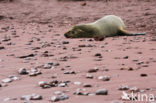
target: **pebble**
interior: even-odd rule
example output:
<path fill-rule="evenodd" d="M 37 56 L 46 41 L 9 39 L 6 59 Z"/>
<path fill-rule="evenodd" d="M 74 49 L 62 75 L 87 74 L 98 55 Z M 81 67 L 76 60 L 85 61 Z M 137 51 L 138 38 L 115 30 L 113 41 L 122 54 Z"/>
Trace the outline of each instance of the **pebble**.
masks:
<path fill-rule="evenodd" d="M 13 75 L 9 75 L 8 78 L 12 79 L 13 81 L 18 80 L 20 79 L 18 77 Z"/>
<path fill-rule="evenodd" d="M 11 78 L 6 78 L 1 81 L 4 83 L 9 83 L 13 81 Z"/>
<path fill-rule="evenodd" d="M 83 84 L 83 87 L 92 87 L 92 85 L 90 84 Z"/>
<path fill-rule="evenodd" d="M 33 57 L 37 55 L 35 54 L 29 54 L 27 55 L 19 56 L 16 58 L 22 58 L 20 59 L 24 58 Z"/>
<path fill-rule="evenodd" d="M 86 78 L 91 79 L 95 78 L 92 76 L 94 75 L 89 74 L 86 74 Z"/>
<path fill-rule="evenodd" d="M 70 98 L 65 94 L 60 94 L 62 95 L 53 96 L 51 97 L 51 101 L 54 102 L 56 102 L 68 99 Z"/>
<path fill-rule="evenodd" d="M 25 100 L 29 101 L 31 99 L 31 95 L 23 95 L 21 98 L 21 100 Z"/>
<path fill-rule="evenodd" d="M 108 76 L 99 76 L 98 79 L 104 81 L 109 81 L 110 79 L 110 77 Z"/>
<path fill-rule="evenodd" d="M 74 71 L 65 71 L 64 74 L 76 74 L 76 72 Z"/>
<path fill-rule="evenodd" d="M 67 84 L 71 81 L 63 81 L 65 82 L 61 81 L 54 80 L 48 83 L 44 81 L 42 81 L 38 82 L 39 87 L 45 88 L 58 87 L 65 87 L 69 85 Z"/>
<path fill-rule="evenodd" d="M 82 45 L 78 45 L 78 47 L 88 47 L 84 44 L 80 44 Z"/>
<path fill-rule="evenodd" d="M 83 83 L 79 82 L 74 82 L 75 85 L 81 85 Z"/>
<path fill-rule="evenodd" d="M 60 91 L 55 91 L 54 94 L 57 95 L 61 95 L 63 93 Z"/>
<path fill-rule="evenodd" d="M 54 80 L 49 83 L 48 84 L 52 87 L 57 87 L 60 82 L 58 80 Z"/>
<path fill-rule="evenodd" d="M 11 40 L 10 36 L 5 35 L 3 39 L 2 38 L 2 42 L 6 42 Z"/>
<path fill-rule="evenodd" d="M 94 73 L 98 71 L 100 69 L 96 68 L 92 68 L 94 69 L 90 69 L 89 68 L 88 73 Z"/>
<path fill-rule="evenodd" d="M 130 56 L 127 56 L 123 57 L 123 59 L 128 59 L 129 57 Z"/>
<path fill-rule="evenodd" d="M 67 83 L 61 83 L 57 86 L 60 87 L 66 87 L 67 85 Z"/>
<path fill-rule="evenodd" d="M 49 62 L 51 63 L 48 63 L 44 64 L 43 68 L 46 69 L 51 69 L 53 65 L 53 63 Z"/>
<path fill-rule="evenodd" d="M 88 91 L 87 93 L 85 89 L 81 89 L 79 88 L 75 90 L 77 91 L 72 94 L 77 95 L 86 95 L 84 96 L 89 95 Z"/>
<path fill-rule="evenodd" d="M 132 92 L 139 92 L 141 90 L 139 88 L 135 87 L 131 87 L 129 90 Z"/>
<path fill-rule="evenodd" d="M 21 97 L 21 100 L 29 100 L 27 101 L 32 100 L 42 100 L 42 96 L 38 94 L 34 93 L 30 95 L 25 95 Z"/>
<path fill-rule="evenodd" d="M 101 53 L 96 53 L 95 56 L 97 57 L 101 57 L 102 56 Z"/>
<path fill-rule="evenodd" d="M 119 90 L 129 90 L 129 86 L 127 85 L 122 85 L 122 86 L 117 89 Z"/>
<path fill-rule="evenodd" d="M 28 74 L 28 70 L 27 72 L 26 68 L 20 68 L 18 71 L 19 74 L 24 75 Z"/>
<path fill-rule="evenodd" d="M 5 47 L 4 46 L 0 46 L 0 50 L 5 49 Z"/>
<path fill-rule="evenodd" d="M 42 96 L 38 94 L 32 94 L 31 96 L 31 100 L 42 100 Z"/>
<path fill-rule="evenodd" d="M 29 72 L 29 76 L 36 76 L 40 74 L 42 74 L 41 71 L 35 68 L 31 68 L 31 70 Z"/>
<path fill-rule="evenodd" d="M 48 83 L 44 81 L 39 81 L 41 82 L 38 82 L 39 87 L 46 88 L 50 88 L 51 87 Z"/>
<path fill-rule="evenodd" d="M 12 100 L 17 100 L 17 98 L 4 98 L 3 101 L 6 102 Z"/>
<path fill-rule="evenodd" d="M 54 66 L 59 66 L 61 64 L 57 62 L 52 65 Z"/>
<path fill-rule="evenodd" d="M 147 77 L 148 75 L 144 73 L 140 74 L 141 77 Z"/>
<path fill-rule="evenodd" d="M 96 91 L 96 95 L 108 95 L 108 90 L 106 89 L 100 89 Z"/>
<path fill-rule="evenodd" d="M 69 44 L 69 41 L 63 41 L 62 44 Z"/>

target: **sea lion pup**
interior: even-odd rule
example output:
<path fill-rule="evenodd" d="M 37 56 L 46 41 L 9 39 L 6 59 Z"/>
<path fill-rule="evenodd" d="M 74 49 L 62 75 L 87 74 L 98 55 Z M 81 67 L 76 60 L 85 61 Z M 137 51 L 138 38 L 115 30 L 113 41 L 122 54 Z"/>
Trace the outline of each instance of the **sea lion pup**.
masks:
<path fill-rule="evenodd" d="M 94 38 L 96 40 L 102 40 L 106 37 L 119 36 L 133 36 L 140 35 L 144 35 L 147 33 L 130 33 L 125 30 L 125 25 L 123 21 L 120 17 L 113 15 L 108 15 L 92 23 L 85 24 L 79 25 L 77 25 L 73 27 L 63 35 L 67 38 Z"/>

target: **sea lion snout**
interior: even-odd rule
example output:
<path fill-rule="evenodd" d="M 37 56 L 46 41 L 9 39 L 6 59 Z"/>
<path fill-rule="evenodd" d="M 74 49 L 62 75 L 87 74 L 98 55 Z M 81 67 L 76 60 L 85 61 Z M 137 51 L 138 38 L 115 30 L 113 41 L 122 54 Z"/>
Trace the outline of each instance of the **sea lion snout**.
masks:
<path fill-rule="evenodd" d="M 63 35 L 67 38 L 69 38 L 68 34 L 66 33 Z"/>
<path fill-rule="evenodd" d="M 63 35 L 67 38 L 71 38 L 70 33 L 70 31 L 68 31 Z"/>

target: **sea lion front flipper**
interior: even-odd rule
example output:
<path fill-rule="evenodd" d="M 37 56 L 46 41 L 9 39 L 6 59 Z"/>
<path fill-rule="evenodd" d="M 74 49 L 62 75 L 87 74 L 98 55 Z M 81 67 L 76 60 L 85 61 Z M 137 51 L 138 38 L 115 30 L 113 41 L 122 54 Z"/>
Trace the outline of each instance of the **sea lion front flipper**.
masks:
<path fill-rule="evenodd" d="M 96 41 L 103 41 L 105 38 L 106 37 L 100 36 L 95 36 L 94 39 Z"/>
<path fill-rule="evenodd" d="M 118 35 L 125 36 L 133 36 L 142 35 L 146 35 L 146 32 L 140 33 L 131 33 L 123 29 L 121 29 L 118 31 Z"/>

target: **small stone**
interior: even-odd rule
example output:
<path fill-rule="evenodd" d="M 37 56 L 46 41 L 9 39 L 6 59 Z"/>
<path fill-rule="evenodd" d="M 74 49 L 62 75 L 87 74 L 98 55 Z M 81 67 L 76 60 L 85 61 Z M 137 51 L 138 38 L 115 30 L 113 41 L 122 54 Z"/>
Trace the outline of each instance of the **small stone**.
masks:
<path fill-rule="evenodd" d="M 100 57 L 102 56 L 101 53 L 96 53 L 95 56 L 97 57 L 101 56 Z"/>
<path fill-rule="evenodd" d="M 31 99 L 31 95 L 25 95 L 21 97 L 21 100 L 25 100 L 29 101 Z"/>
<path fill-rule="evenodd" d="M 141 77 L 147 77 L 148 75 L 144 73 L 140 74 Z"/>
<path fill-rule="evenodd" d="M 41 81 L 38 83 L 39 87 L 46 88 L 50 88 L 51 87 L 48 83 L 44 81 Z"/>
<path fill-rule="evenodd" d="M 155 90 L 152 88 L 146 88 L 146 90 L 151 91 Z"/>
<path fill-rule="evenodd" d="M 13 81 L 11 78 L 5 78 L 7 79 L 3 79 L 2 82 L 5 83 L 9 83 Z"/>
<path fill-rule="evenodd" d="M 53 80 L 55 81 L 52 81 L 48 84 L 52 87 L 57 87 L 59 83 L 59 81 L 57 80 Z"/>
<path fill-rule="evenodd" d="M 0 50 L 5 49 L 5 47 L 4 46 L 0 46 Z"/>
<path fill-rule="evenodd" d="M 24 75 L 28 74 L 28 71 L 24 68 L 20 68 L 18 71 L 19 74 Z"/>
<path fill-rule="evenodd" d="M 60 91 L 55 91 L 54 94 L 57 95 L 61 95 L 63 93 Z"/>
<path fill-rule="evenodd" d="M 5 35 L 3 39 L 2 38 L 2 42 L 6 42 L 11 40 L 10 36 Z"/>
<path fill-rule="evenodd" d="M 92 85 L 90 84 L 84 84 L 83 87 L 92 87 Z"/>
<path fill-rule="evenodd" d="M 104 89 L 100 89 L 96 91 L 96 95 L 108 95 L 108 90 Z"/>
<path fill-rule="evenodd" d="M 86 45 L 84 44 L 80 44 L 82 45 L 78 45 L 78 47 L 86 47 Z"/>
<path fill-rule="evenodd" d="M 20 59 L 24 58 L 33 57 L 37 55 L 35 54 L 26 54 L 28 55 L 19 56 L 16 58 L 22 58 Z"/>
<path fill-rule="evenodd" d="M 93 79 L 93 75 L 89 74 L 86 74 L 86 78 L 91 79 Z"/>
<path fill-rule="evenodd" d="M 89 93 L 84 91 L 86 90 L 85 89 L 81 89 L 79 88 L 75 90 L 77 91 L 72 94 L 77 95 L 89 95 Z"/>
<path fill-rule="evenodd" d="M 131 66 L 130 68 L 129 66 L 128 71 L 133 71 L 134 70 Z"/>
<path fill-rule="evenodd" d="M 98 71 L 100 69 L 96 68 L 92 68 L 94 69 L 90 69 L 89 68 L 88 73 L 94 73 Z"/>
<path fill-rule="evenodd" d="M 32 94 L 31 96 L 31 100 L 42 100 L 42 96 L 38 94 Z"/>
<path fill-rule="evenodd" d="M 59 66 L 61 64 L 57 62 L 58 63 L 54 63 L 53 66 Z"/>
<path fill-rule="evenodd" d="M 108 76 L 99 76 L 98 79 L 104 81 L 109 81 L 110 79 L 110 77 Z"/>
<path fill-rule="evenodd" d="M 40 74 L 42 74 L 41 71 L 35 68 L 31 68 L 31 70 L 29 72 L 29 76 L 36 76 Z"/>
<path fill-rule="evenodd" d="M 130 56 L 127 56 L 123 57 L 123 59 L 128 59 L 129 57 Z"/>
<path fill-rule="evenodd" d="M 119 90 L 129 90 L 129 86 L 125 85 L 122 85 L 122 86 L 117 89 Z"/>
<path fill-rule="evenodd" d="M 79 82 L 74 82 L 75 85 L 81 85 L 83 83 Z"/>
<path fill-rule="evenodd" d="M 33 100 L 41 100 L 42 98 L 42 96 L 38 94 L 34 94 L 36 93 L 29 95 L 25 95 L 21 97 L 21 100 L 28 100 L 26 101 Z"/>
<path fill-rule="evenodd" d="M 39 81 L 41 82 L 38 82 L 39 87 L 45 87 L 43 86 L 48 84 L 48 83 L 44 81 Z"/>
<path fill-rule="evenodd" d="M 63 41 L 62 44 L 69 44 L 69 41 Z"/>
<path fill-rule="evenodd" d="M 51 68 L 53 65 L 53 63 L 47 63 L 42 67 L 45 69 L 51 69 Z"/>
<path fill-rule="evenodd" d="M 5 98 L 2 100 L 6 102 L 12 100 L 17 100 L 17 98 Z"/>
<path fill-rule="evenodd" d="M 136 87 L 134 87 L 130 88 L 130 91 L 133 92 L 139 92 L 140 90 L 140 89 Z"/>
<path fill-rule="evenodd" d="M 143 61 L 139 61 L 138 60 L 137 65 L 140 65 L 144 63 Z"/>
<path fill-rule="evenodd" d="M 60 87 L 66 87 L 67 85 L 67 83 L 61 83 L 57 86 Z"/>
<path fill-rule="evenodd" d="M 15 80 L 19 80 L 19 78 L 17 76 L 11 75 L 7 77 L 11 79 L 14 81 Z"/>
<path fill-rule="evenodd" d="M 66 94 L 62 94 L 57 96 L 52 96 L 51 99 L 52 102 L 56 102 L 68 99 L 69 98 Z"/>
<path fill-rule="evenodd" d="M 76 72 L 74 71 L 65 71 L 64 74 L 76 74 Z"/>

